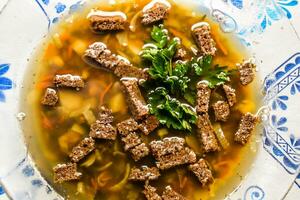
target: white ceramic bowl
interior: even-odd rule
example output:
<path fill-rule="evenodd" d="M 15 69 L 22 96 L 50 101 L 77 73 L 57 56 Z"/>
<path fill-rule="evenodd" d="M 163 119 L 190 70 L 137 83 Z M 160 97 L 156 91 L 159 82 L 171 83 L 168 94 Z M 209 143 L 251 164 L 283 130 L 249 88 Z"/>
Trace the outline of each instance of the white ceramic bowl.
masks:
<path fill-rule="evenodd" d="M 259 73 L 261 88 L 265 93 L 263 102 L 270 110 L 269 117 L 265 119 L 260 131 L 258 153 L 247 176 L 242 181 L 239 187 L 234 190 L 227 198 L 237 200 L 276 200 L 284 197 L 293 183 L 298 173 L 300 162 L 300 133 L 298 128 L 300 121 L 300 42 L 297 30 L 300 34 L 300 24 L 293 21 L 293 17 L 298 1 L 294 0 L 184 0 L 196 9 L 203 9 L 217 21 L 224 32 L 234 33 L 252 53 L 258 62 Z M 61 15 L 67 15 L 77 10 L 83 5 L 85 1 L 73 0 L 0 0 L 0 130 L 0 180 L 10 197 L 17 200 L 30 199 L 44 200 L 61 198 L 42 177 L 30 157 L 23 139 L 22 126 L 23 113 L 19 103 L 22 85 L 29 58 L 34 50 L 55 23 L 60 20 Z"/>

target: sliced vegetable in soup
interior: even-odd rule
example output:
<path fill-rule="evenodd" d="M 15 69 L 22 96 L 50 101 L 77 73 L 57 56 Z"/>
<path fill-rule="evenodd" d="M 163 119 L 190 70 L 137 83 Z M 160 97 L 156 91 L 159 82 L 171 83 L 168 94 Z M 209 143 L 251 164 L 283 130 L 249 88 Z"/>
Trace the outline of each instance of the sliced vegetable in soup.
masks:
<path fill-rule="evenodd" d="M 33 136 L 26 134 L 32 156 L 45 177 L 61 195 L 67 199 L 136 200 L 144 199 L 153 200 L 189 199 L 193 200 L 223 198 L 235 189 L 248 170 L 255 154 L 256 135 L 254 129 L 259 120 L 255 112 L 259 103 L 256 98 L 255 85 L 255 61 L 247 55 L 232 35 L 222 33 L 217 25 L 206 16 L 180 4 L 164 1 L 132 1 L 101 2 L 87 7 L 59 24 L 45 44 L 33 65 L 35 73 L 34 82 L 28 85 L 28 93 L 26 97 L 29 115 L 34 122 L 29 122 L 24 127 L 25 132 L 34 132 Z"/>

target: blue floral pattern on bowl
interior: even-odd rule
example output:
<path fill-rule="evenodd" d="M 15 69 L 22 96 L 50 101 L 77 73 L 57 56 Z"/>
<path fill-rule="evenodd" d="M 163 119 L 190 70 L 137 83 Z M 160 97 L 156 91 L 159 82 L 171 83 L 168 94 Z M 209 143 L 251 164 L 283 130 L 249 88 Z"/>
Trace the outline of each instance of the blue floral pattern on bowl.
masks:
<path fill-rule="evenodd" d="M 48 23 L 48 28 L 50 28 L 51 23 L 55 23 L 58 22 L 59 18 L 60 15 L 64 14 L 65 10 L 66 11 L 70 14 L 74 12 L 80 8 L 83 5 L 82 0 L 78 0 L 77 2 L 72 1 L 71 0 L 69 4 L 55 1 L 47 0 L 35 0 L 36 2 L 42 10 L 44 14 L 47 19 Z"/>
<path fill-rule="evenodd" d="M 1 185 L 0 188 L 0 195 L 3 195 L 5 193 L 3 188 L 2 187 Z"/>
<path fill-rule="evenodd" d="M 239 17 L 232 16 L 234 18 L 224 17 L 230 21 L 222 19 L 222 22 L 230 26 L 233 26 L 230 24 L 234 24 L 237 26 L 229 30 L 236 32 L 244 43 L 244 44 L 249 46 L 251 45 L 248 40 L 249 35 L 256 34 L 261 34 L 269 27 L 273 24 L 283 19 L 292 19 L 293 15 L 291 9 L 296 7 L 300 2 L 297 0 L 272 0 L 256 1 L 234 0 L 226 0 L 229 6 L 236 9 L 232 12 L 238 16 L 242 14 L 247 18 L 255 19 L 253 20 L 249 20 L 248 24 L 244 22 L 239 20 L 246 20 L 243 18 L 239 19 Z M 248 17 L 249 13 L 243 10 L 255 10 L 254 16 Z M 228 14 L 224 14 L 224 16 Z M 228 22 L 233 21 L 235 22 Z"/>
<path fill-rule="evenodd" d="M 0 64 L 0 102 L 5 102 L 6 98 L 5 97 L 4 90 L 8 90 L 12 89 L 13 84 L 11 79 L 8 78 L 4 76 L 8 71 L 10 67 L 10 64 Z"/>
<path fill-rule="evenodd" d="M 295 173 L 298 171 L 300 164 L 300 151 L 299 147 L 300 143 L 300 139 L 295 137 L 295 135 L 291 133 L 288 134 L 289 130 L 287 126 L 286 126 L 288 119 L 286 116 L 279 116 L 277 113 L 278 108 L 284 111 L 288 111 L 288 102 L 294 94 L 291 90 L 293 91 L 296 86 L 294 85 L 299 82 L 300 76 L 300 53 L 297 53 L 290 58 L 276 69 L 273 73 L 266 77 L 264 87 L 266 93 L 265 100 L 265 104 L 270 106 L 272 108 L 271 115 L 271 123 L 266 124 L 264 130 L 264 137 L 263 135 L 265 149 L 278 161 L 280 162 L 289 173 Z"/>

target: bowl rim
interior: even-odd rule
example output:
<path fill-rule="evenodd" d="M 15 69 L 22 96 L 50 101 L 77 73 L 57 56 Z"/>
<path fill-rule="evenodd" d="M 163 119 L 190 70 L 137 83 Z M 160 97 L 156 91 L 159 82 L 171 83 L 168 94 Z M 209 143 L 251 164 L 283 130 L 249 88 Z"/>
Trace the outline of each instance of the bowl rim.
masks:
<path fill-rule="evenodd" d="M 15 118 L 20 109 L 14 106 L 18 100 L 22 87 L 23 77 L 26 66 L 25 56 L 19 59 L 15 56 L 7 55 L 4 61 L 0 60 L 0 77 L 9 77 L 12 81 L 10 90 L 5 91 L 6 98 L 6 102 L 0 103 L 0 107 L 3 112 L 0 117 L 0 135 L 4 136 L 3 144 L 13 144 L 15 150 L 7 155 L 16 160 L 0 172 L 0 181 L 10 197 L 17 199 L 37 199 L 45 196 L 50 199 L 61 198 L 47 183 L 41 175 L 28 153 L 24 144 L 20 122 Z M 265 79 L 262 84 L 266 95 L 264 101 L 271 109 L 276 119 L 271 118 L 265 126 L 262 138 L 261 155 L 258 159 L 272 163 L 275 167 L 270 170 L 276 172 L 277 178 L 270 179 L 275 181 L 280 176 L 288 177 L 288 181 L 277 180 L 275 183 L 280 183 L 288 189 L 299 172 L 300 161 L 298 159 L 299 154 L 287 139 L 291 139 L 293 135 L 291 132 L 287 138 L 275 125 L 280 119 L 281 123 L 293 117 L 294 112 L 286 113 L 284 109 L 278 104 L 276 109 L 273 109 L 274 102 L 276 103 L 278 97 L 287 96 L 289 100 L 295 97 L 291 94 L 287 95 L 286 89 L 291 89 L 293 82 L 286 84 L 285 88 L 281 90 L 277 88 L 287 79 L 290 79 L 292 74 L 293 70 L 297 70 L 300 65 L 300 54 L 294 49 L 283 56 L 286 60 L 275 69 L 269 69 L 269 73 L 264 73 Z M 76 10 L 82 4 L 77 1 L 73 0 L 67 3 L 62 1 L 26 0 L 23 2 L 18 2 L 19 6 L 28 3 L 24 8 L 31 12 L 39 8 L 41 12 L 31 16 L 26 16 L 23 20 L 32 20 L 32 23 L 43 24 L 42 28 L 35 34 L 40 38 L 47 34 L 48 28 L 60 18 L 69 13 L 72 9 Z M 240 185 L 232 194 L 232 198 L 248 199 L 248 195 L 257 194 L 263 199 L 264 197 L 268 199 L 271 195 L 279 195 L 284 196 L 288 190 L 284 192 L 276 191 L 266 188 L 269 183 L 265 183 L 259 176 L 250 176 L 245 179 L 250 182 L 247 186 Z M 21 11 L 18 7 L 14 12 L 10 11 L 17 6 L 16 0 L 12 0 L 5 9 L 6 12 L 0 14 L 0 25 L 5 24 L 1 19 L 7 17 L 16 15 L 16 11 Z M 240 11 L 234 10 L 231 14 L 225 4 L 227 14 L 220 8 L 209 8 L 209 12 L 213 13 L 221 10 L 229 20 L 234 20 L 238 26 L 240 21 L 235 17 Z M 54 9 L 61 1 L 66 6 L 64 12 L 58 12 Z M 24 44 L 33 47 L 37 45 L 38 39 L 33 42 L 23 41 Z M 253 35 L 240 35 L 242 39 L 248 39 L 253 42 Z M 258 36 L 255 35 L 255 39 L 266 40 L 263 32 Z M 0 54 L 6 55 L 7 45 L 0 49 Z M 213 1 L 200 2 L 207 6 L 211 6 Z M 279 26 L 271 26 L 272 31 L 278 31 Z M 5 150 L 0 148 L 0 155 L 6 155 Z M 265 174 L 269 166 L 265 166 L 263 171 L 260 175 Z M 188 0 L 192 3 L 199 4 L 196 0 Z M 255 53 L 257 46 L 254 45 L 251 47 Z M 285 103 L 288 111 L 291 103 Z M 33 21 L 33 17 L 40 17 L 41 19 Z M 13 134 L 10 136 L 4 135 L 8 132 Z M 289 148 L 284 148 L 280 142 L 284 142 L 284 146 Z M 286 97 L 282 97 L 281 101 L 285 101 Z M 248 179 L 256 180 L 254 183 Z M 31 37 L 27 36 L 26 40 Z M 296 156 L 294 160 L 292 156 Z M 10 34 L 5 32 L 4 34 Z"/>

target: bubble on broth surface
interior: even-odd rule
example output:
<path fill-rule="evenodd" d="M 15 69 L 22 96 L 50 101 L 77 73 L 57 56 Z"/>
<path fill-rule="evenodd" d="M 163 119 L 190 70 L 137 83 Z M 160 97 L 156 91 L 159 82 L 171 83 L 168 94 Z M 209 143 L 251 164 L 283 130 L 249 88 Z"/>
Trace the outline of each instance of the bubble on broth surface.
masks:
<path fill-rule="evenodd" d="M 16 116 L 18 121 L 22 121 L 26 118 L 26 114 L 24 112 L 20 112 L 16 115 L 18 116 Z"/>

